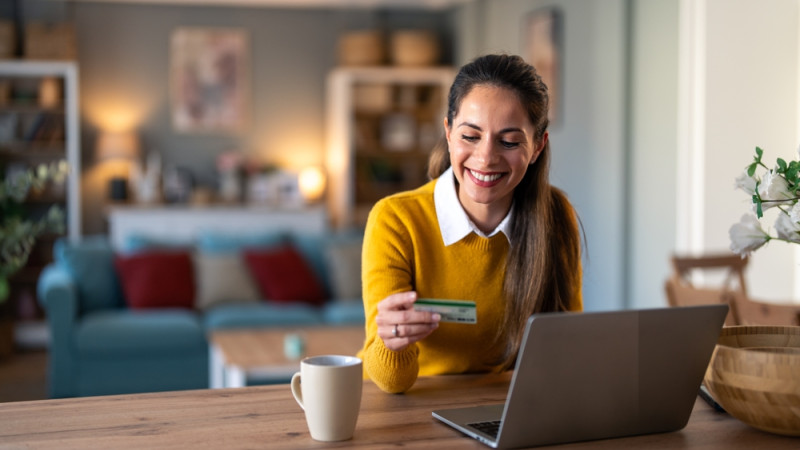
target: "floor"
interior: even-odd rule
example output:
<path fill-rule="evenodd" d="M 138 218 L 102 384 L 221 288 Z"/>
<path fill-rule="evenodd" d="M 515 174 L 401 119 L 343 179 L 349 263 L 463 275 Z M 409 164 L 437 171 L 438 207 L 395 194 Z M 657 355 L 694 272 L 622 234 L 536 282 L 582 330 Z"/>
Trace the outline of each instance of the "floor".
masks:
<path fill-rule="evenodd" d="M 46 349 L 49 340 L 44 323 L 25 323 L 17 326 L 14 335 L 15 344 L 13 352 L 9 355 L 0 357 L 0 402 L 7 402 L 47 399 L 46 377 L 48 353 Z"/>
<path fill-rule="evenodd" d="M 40 349 L 17 349 L 12 355 L 0 358 L 0 402 L 6 402 L 47 399 L 46 383 L 47 351 Z"/>

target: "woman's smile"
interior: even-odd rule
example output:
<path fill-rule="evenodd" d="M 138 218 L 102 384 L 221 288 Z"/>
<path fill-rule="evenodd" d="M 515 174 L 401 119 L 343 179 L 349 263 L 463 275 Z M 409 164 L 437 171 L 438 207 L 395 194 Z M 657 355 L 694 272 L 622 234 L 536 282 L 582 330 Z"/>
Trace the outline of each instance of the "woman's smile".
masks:
<path fill-rule="evenodd" d="M 471 169 L 468 169 L 467 172 L 471 177 L 473 182 L 478 185 L 484 187 L 491 187 L 499 183 L 501 178 L 506 175 L 506 173 L 500 172 L 483 172 Z"/>

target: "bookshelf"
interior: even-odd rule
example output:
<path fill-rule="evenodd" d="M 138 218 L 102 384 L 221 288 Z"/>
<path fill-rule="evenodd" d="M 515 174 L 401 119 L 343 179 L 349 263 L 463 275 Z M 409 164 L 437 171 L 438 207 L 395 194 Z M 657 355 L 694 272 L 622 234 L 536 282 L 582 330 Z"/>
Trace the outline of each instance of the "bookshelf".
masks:
<path fill-rule="evenodd" d="M 78 107 L 78 70 L 76 62 L 56 61 L 0 60 L 0 168 L 4 180 L 13 176 L 15 172 L 35 168 L 40 165 L 66 161 L 70 172 L 62 184 L 49 183 L 44 190 L 31 192 L 20 204 L 15 204 L 15 209 L 26 217 L 42 216 L 52 205 L 59 205 L 66 214 L 66 235 L 73 241 L 81 238 L 79 114 Z M 37 319 L 40 313 L 35 301 L 35 287 L 42 268 L 52 260 L 52 245 L 60 235 L 50 235 L 39 238 L 26 265 L 9 279 L 11 295 L 7 307 L 13 308 L 18 319 Z"/>
<path fill-rule="evenodd" d="M 329 174 L 328 201 L 332 224 L 337 228 L 364 227 L 370 209 L 379 199 L 396 192 L 415 188 L 427 182 L 427 162 L 431 150 L 443 134 L 443 119 L 446 113 L 446 98 L 455 73 L 451 67 L 343 67 L 335 69 L 329 74 L 327 82 L 327 146 L 326 163 Z"/>

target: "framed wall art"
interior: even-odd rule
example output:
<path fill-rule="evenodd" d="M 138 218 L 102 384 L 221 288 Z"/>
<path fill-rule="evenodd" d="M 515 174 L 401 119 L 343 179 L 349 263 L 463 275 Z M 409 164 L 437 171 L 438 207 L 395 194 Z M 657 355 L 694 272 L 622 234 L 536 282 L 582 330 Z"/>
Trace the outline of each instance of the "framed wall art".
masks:
<path fill-rule="evenodd" d="M 171 115 L 173 127 L 176 131 L 184 133 L 235 133 L 243 131 L 248 122 L 249 74 L 249 45 L 247 33 L 241 29 L 221 28 L 188 28 L 177 28 L 172 34 L 170 46 L 170 69 Z"/>
<path fill-rule="evenodd" d="M 562 36 L 562 15 L 560 9 L 553 7 L 548 7 L 532 11 L 524 18 L 523 43 L 523 56 L 537 71 L 548 88 L 550 102 L 549 117 L 551 125 L 557 122 L 561 112 L 561 88 Z"/>

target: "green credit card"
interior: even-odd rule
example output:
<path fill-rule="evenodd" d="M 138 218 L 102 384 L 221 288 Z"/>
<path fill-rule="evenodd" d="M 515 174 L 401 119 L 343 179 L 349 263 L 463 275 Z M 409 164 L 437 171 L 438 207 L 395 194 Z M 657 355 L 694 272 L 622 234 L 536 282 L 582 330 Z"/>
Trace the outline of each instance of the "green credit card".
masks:
<path fill-rule="evenodd" d="M 476 305 L 474 301 L 438 299 L 420 298 L 414 304 L 414 309 L 418 311 L 427 311 L 437 313 L 441 315 L 441 322 L 449 322 L 456 323 L 473 324 L 477 323 Z"/>

